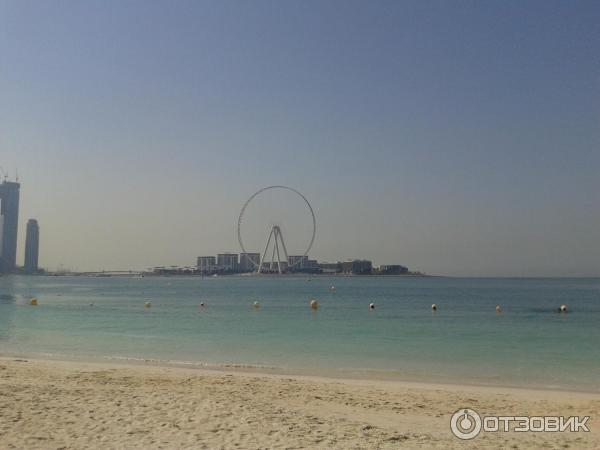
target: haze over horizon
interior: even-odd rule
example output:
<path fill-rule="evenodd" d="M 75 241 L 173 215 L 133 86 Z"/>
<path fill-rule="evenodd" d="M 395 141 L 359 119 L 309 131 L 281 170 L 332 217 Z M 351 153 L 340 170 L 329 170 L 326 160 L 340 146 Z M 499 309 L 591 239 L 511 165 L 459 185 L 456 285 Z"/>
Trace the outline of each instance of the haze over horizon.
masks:
<path fill-rule="evenodd" d="M 432 274 L 464 276 L 600 276 L 600 3 L 591 1 L 466 2 L 255 1 L 149 2 L 37 2 L 0 0 L 0 166 L 13 177 L 17 169 L 21 182 L 18 264 L 23 264 L 26 219 L 37 218 L 40 225 L 40 266 L 53 270 L 60 266 L 78 270 L 139 269 L 160 265 L 194 265 L 197 256 L 239 250 L 236 237 L 237 216 L 246 198 L 265 185 L 284 184 L 302 191 L 315 207 L 318 231 L 311 257 L 326 261 L 366 258 L 377 264 L 400 264 Z"/>

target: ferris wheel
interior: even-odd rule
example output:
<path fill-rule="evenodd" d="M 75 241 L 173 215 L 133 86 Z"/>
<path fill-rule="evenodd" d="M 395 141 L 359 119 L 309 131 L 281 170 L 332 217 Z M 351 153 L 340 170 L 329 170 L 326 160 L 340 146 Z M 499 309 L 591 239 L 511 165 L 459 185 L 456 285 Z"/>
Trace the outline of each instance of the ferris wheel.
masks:
<path fill-rule="evenodd" d="M 276 272 L 280 274 L 301 264 L 307 257 L 313 245 L 316 235 L 316 219 L 314 211 L 307 198 L 299 191 L 290 187 L 281 185 L 275 185 L 262 188 L 249 197 L 243 206 L 239 214 L 237 230 L 239 244 L 244 255 L 248 255 L 243 237 L 245 220 L 248 213 L 260 199 L 273 192 L 284 193 L 295 198 L 297 207 L 295 212 L 300 215 L 300 219 L 291 220 L 295 223 L 302 221 L 306 223 L 304 237 L 300 238 L 304 243 L 296 239 L 293 250 L 297 256 L 291 260 L 283 235 L 284 226 L 278 223 L 268 225 L 269 221 L 274 219 L 278 221 L 282 220 L 276 204 L 270 205 L 272 210 L 267 217 L 263 217 L 265 225 L 259 226 L 270 228 L 263 251 L 257 255 L 259 259 L 247 258 L 258 274 L 264 271 Z M 285 201 L 286 205 L 295 202 Z"/>

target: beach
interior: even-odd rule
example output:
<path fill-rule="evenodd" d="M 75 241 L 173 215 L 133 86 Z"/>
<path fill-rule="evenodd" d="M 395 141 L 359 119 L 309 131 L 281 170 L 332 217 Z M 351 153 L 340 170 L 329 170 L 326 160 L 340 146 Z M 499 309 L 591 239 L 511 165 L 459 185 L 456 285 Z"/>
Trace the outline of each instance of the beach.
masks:
<path fill-rule="evenodd" d="M 283 448 L 393 449 L 400 448 L 479 449 L 600 448 L 600 413 L 598 300 L 599 279 L 474 279 L 349 277 L 333 281 L 327 278 L 224 277 L 205 279 L 167 278 L 24 277 L 12 276 L 0 280 L 0 448 L 26 449 Z M 589 432 L 514 432 L 481 431 L 473 440 L 460 440 L 450 432 L 452 414 L 467 407 L 482 416 L 589 416 Z M 552 305 L 569 304 L 569 314 L 556 314 Z M 308 299 L 319 298 L 319 310 L 310 309 Z M 502 315 L 494 310 L 501 303 Z"/>
<path fill-rule="evenodd" d="M 560 391 L 364 380 L 350 380 L 143 365 L 127 365 L 93 362 L 74 362 L 10 358 L 2 358 L 0 362 L 0 448 L 145 448 L 433 448 L 520 448 L 600 448 L 600 395 Z M 462 441 L 451 434 L 449 423 L 453 412 L 464 407 L 472 408 L 482 415 L 565 415 L 590 416 L 589 432 L 566 433 L 548 432 L 483 432 L 472 441 Z"/>

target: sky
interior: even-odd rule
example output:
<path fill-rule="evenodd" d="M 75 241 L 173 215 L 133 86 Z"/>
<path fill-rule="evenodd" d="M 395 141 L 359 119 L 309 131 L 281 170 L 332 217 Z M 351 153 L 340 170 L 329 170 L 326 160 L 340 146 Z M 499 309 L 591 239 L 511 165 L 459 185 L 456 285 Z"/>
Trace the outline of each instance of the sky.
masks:
<path fill-rule="evenodd" d="M 77 270 L 141 269 L 161 265 L 194 265 L 197 256 L 238 250 L 236 229 L 239 211 L 248 197 L 263 186 L 285 184 L 301 191 L 316 210 L 317 234 L 311 257 L 326 261 L 366 258 L 378 265 L 399 263 L 425 273 L 456 276 L 600 276 L 600 1 L 258 1 L 0 1 L 0 166 L 13 178 L 17 170 L 22 184 L 18 260 L 22 265 L 26 219 L 36 218 L 40 225 L 40 265 L 52 270 L 62 267 Z M 305 213 L 293 198 L 281 196 L 263 206 L 252 231 L 266 237 L 271 223 L 289 224 L 289 217 Z M 290 227 L 286 237 L 297 242 L 289 253 L 299 253 L 309 231 Z"/>

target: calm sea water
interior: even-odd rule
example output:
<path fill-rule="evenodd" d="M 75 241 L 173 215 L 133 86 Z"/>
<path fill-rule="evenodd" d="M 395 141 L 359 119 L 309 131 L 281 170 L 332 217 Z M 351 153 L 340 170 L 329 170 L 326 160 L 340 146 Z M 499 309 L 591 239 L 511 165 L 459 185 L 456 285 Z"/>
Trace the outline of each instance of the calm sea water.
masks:
<path fill-rule="evenodd" d="M 0 278 L 0 354 L 94 359 L 125 358 L 218 365 L 239 364 L 296 372 L 399 379 L 562 388 L 600 391 L 600 279 L 482 279 L 370 277 L 303 277 L 133 278 L 33 277 L 5 276 Z M 320 300 L 320 308 L 313 312 L 307 304 L 312 295 Z M 557 315 L 555 309 L 565 302 L 572 312 Z M 27 304 L 32 296 L 40 301 L 37 307 Z M 503 314 L 495 314 L 495 304 L 502 304 Z M 260 300 L 260 310 L 251 308 L 254 300 Z M 376 310 L 368 310 L 369 301 L 376 303 Z M 440 308 L 434 313 L 430 310 L 433 302 Z M 152 301 L 152 308 L 143 307 L 146 300 Z"/>

